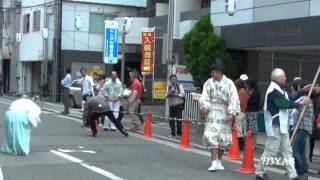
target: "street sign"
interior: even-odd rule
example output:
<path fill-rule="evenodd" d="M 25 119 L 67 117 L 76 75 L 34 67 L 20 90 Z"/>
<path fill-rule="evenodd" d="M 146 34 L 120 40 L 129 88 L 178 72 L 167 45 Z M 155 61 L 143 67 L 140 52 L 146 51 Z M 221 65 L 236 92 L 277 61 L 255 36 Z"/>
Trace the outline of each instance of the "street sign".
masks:
<path fill-rule="evenodd" d="M 104 53 L 104 63 L 109 64 L 117 64 L 118 62 L 118 21 L 110 20 L 105 20 L 105 34 Z"/>
<path fill-rule="evenodd" d="M 141 69 L 141 73 L 145 75 L 153 74 L 154 72 L 154 59 L 155 35 L 155 29 L 153 28 L 143 28 L 142 31 L 142 56 Z"/>
<path fill-rule="evenodd" d="M 193 79 L 191 75 L 188 71 L 185 65 L 174 65 L 173 68 L 173 73 L 176 74 L 177 78 L 177 83 L 182 84 L 183 88 L 188 91 L 193 91 L 197 89 L 198 88 L 193 85 Z"/>

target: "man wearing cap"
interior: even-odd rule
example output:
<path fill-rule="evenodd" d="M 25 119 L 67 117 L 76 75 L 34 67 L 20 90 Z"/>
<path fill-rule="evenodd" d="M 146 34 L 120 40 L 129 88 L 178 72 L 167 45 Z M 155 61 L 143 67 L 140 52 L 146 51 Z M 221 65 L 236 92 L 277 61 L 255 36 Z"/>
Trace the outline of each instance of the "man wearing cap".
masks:
<path fill-rule="evenodd" d="M 240 103 L 238 95 L 237 90 L 232 80 L 231 80 L 224 75 L 224 65 L 221 59 L 216 59 L 215 64 L 211 66 L 212 68 L 211 74 L 212 78 L 209 79 L 205 82 L 200 100 L 199 101 L 201 108 L 205 113 L 208 113 L 207 117 L 207 121 L 203 137 L 204 144 L 210 149 L 211 153 L 212 163 L 208 170 L 208 171 L 212 171 L 223 170 L 224 168 L 221 163 L 221 159 L 225 150 L 232 142 L 231 131 L 232 121 L 234 121 L 234 117 L 240 112 Z M 218 159 L 216 158 L 218 153 Z"/>
<path fill-rule="evenodd" d="M 94 137 L 98 136 L 97 135 L 96 122 L 96 120 L 105 115 L 106 116 L 111 120 L 119 131 L 126 137 L 129 135 L 126 130 L 123 126 L 120 121 L 116 119 L 114 115 L 108 102 L 105 101 L 103 97 L 97 96 L 93 96 L 95 97 L 89 97 L 85 105 L 85 109 L 87 113 L 88 111 L 88 121 L 89 121 L 92 133 L 93 134 L 88 134 Z"/>

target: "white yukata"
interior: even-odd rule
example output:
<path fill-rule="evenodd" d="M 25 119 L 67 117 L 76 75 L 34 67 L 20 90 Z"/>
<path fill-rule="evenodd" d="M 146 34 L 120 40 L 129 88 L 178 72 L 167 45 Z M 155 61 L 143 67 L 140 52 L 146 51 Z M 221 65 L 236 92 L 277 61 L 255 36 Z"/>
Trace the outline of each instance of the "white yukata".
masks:
<path fill-rule="evenodd" d="M 103 88 L 104 93 L 103 91 L 104 96 L 110 96 L 113 98 L 118 99 L 115 101 L 110 101 L 108 102 L 110 106 L 111 110 L 116 118 L 118 118 L 121 104 L 121 99 L 123 94 L 123 90 L 121 81 L 117 78 L 116 81 L 110 80 L 106 82 Z M 116 130 L 116 127 L 108 118 L 107 121 L 105 121 L 103 128 L 105 129 Z"/>
<path fill-rule="evenodd" d="M 203 142 L 209 149 L 213 148 L 226 149 L 232 142 L 232 135 L 231 130 L 232 122 L 229 120 L 227 120 L 227 114 L 237 115 L 240 111 L 240 103 L 238 95 L 237 90 L 232 80 L 223 75 L 223 78 L 219 81 L 212 78 L 206 81 L 203 87 L 203 91 L 201 97 L 199 101 L 201 108 L 208 108 L 209 110 L 207 117 L 207 120 L 203 137 Z"/>

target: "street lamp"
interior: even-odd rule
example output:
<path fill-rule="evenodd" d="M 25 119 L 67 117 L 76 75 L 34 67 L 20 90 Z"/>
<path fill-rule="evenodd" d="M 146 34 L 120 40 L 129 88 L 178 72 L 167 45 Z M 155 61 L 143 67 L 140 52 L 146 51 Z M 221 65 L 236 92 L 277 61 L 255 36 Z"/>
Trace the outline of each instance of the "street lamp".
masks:
<path fill-rule="evenodd" d="M 233 16 L 235 13 L 236 12 L 236 8 L 237 0 L 225 0 L 225 9 L 227 13 L 229 16 Z"/>

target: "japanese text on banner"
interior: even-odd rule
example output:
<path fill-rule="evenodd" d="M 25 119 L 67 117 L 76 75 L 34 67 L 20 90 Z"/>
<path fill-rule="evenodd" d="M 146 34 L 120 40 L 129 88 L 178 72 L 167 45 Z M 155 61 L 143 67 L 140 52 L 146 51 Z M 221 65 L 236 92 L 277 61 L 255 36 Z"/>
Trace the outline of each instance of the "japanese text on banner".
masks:
<path fill-rule="evenodd" d="M 154 29 L 152 28 L 145 28 L 142 32 L 142 55 L 141 70 L 142 74 L 148 75 L 153 73 L 154 59 Z"/>

